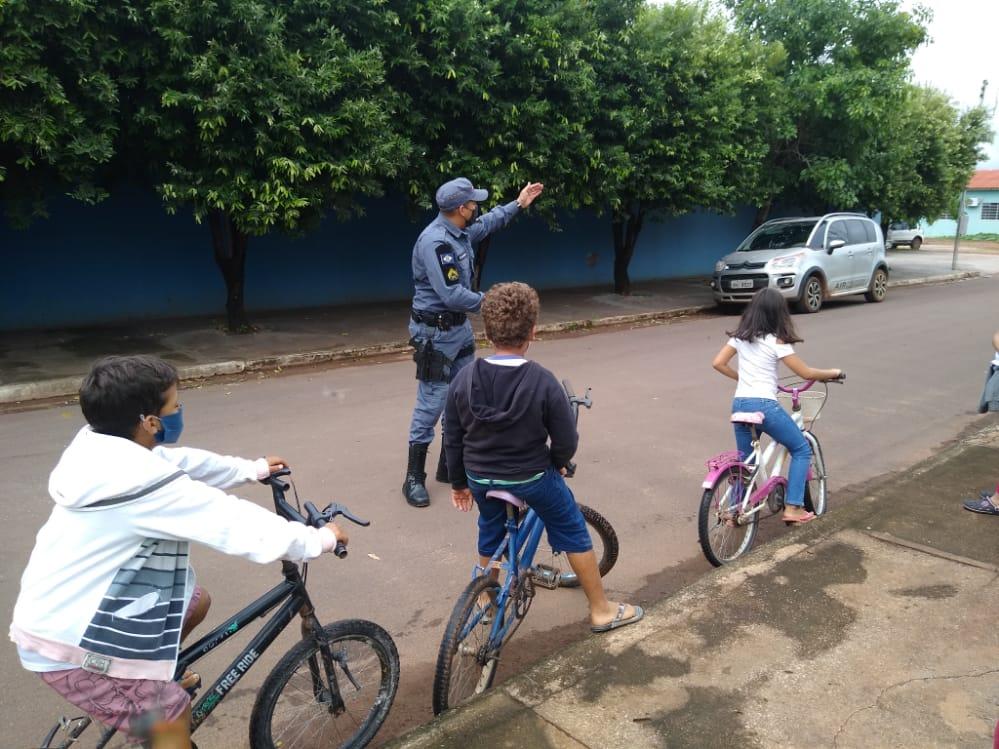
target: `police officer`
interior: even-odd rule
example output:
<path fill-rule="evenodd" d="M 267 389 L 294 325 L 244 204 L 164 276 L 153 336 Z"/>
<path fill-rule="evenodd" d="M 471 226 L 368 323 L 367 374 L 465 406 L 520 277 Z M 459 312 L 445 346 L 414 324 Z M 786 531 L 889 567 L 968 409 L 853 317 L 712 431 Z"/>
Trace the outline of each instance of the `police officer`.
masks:
<path fill-rule="evenodd" d="M 467 313 L 479 311 L 483 294 L 472 290 L 473 246 L 492 233 L 506 226 L 520 210 L 527 208 L 544 189 L 541 183 L 528 183 L 516 199 L 479 217 L 478 203 L 488 199 L 488 191 L 475 188 L 467 178 L 457 178 L 442 185 L 436 192 L 436 201 L 441 213 L 419 235 L 413 250 L 412 265 L 415 289 L 409 326 L 419 382 L 416 404 L 411 421 L 407 472 L 402 491 L 408 503 L 416 507 L 429 506 L 429 496 L 425 486 L 425 465 L 429 446 L 433 439 L 435 426 L 441 418 L 448 386 L 453 375 L 474 359 L 475 343 Z M 448 481 L 443 449 L 437 471 L 437 480 Z"/>

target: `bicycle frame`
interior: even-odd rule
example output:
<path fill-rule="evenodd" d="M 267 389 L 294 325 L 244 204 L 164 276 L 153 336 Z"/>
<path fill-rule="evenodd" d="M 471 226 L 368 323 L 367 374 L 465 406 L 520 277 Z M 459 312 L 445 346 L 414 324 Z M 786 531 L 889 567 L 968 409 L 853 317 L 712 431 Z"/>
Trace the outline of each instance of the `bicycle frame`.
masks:
<path fill-rule="evenodd" d="M 712 488 L 719 475 L 734 465 L 742 465 L 750 474 L 745 484 L 747 491 L 741 498 L 737 496 L 738 516 L 738 523 L 743 524 L 763 509 L 767 497 L 778 487 L 786 487 L 787 480 L 781 473 L 788 452 L 784 446 L 772 439 L 762 452 L 760 452 L 762 434 L 752 425 L 753 440 L 751 454 L 741 461 L 737 452 L 729 451 L 721 454 L 709 461 L 710 470 L 702 483 L 703 488 L 708 489 Z M 807 433 L 803 426 L 803 419 L 799 411 L 793 411 L 790 416 L 798 428 Z M 736 493 L 742 492 L 742 487 L 737 484 L 732 487 Z M 812 469 L 809 465 L 807 479 L 812 479 Z"/>
<path fill-rule="evenodd" d="M 248 623 L 265 616 L 276 607 L 281 606 L 240 654 L 211 686 L 205 695 L 192 706 L 192 734 L 258 660 L 261 655 L 299 613 L 303 616 L 303 636 L 310 634 L 321 636 L 322 629 L 317 620 L 299 568 L 286 560 L 282 565 L 284 580 L 248 606 L 228 619 L 180 653 L 174 679 L 179 679 L 188 668 L 238 632 Z M 322 683 L 318 672 L 312 673 L 315 690 L 328 689 L 334 711 L 343 708 L 331 656 L 327 648 L 322 651 L 326 683 Z"/>
<path fill-rule="evenodd" d="M 518 524 L 518 516 L 513 507 L 508 505 L 506 528 L 508 534 L 485 568 L 476 565 L 473 571 L 473 579 L 486 574 L 493 569 L 502 569 L 506 574 L 496 601 L 496 607 L 500 615 L 496 616 L 491 626 L 487 650 L 498 648 L 511 632 L 516 623 L 517 616 L 504 616 L 511 596 L 517 589 L 521 580 L 530 570 L 541 539 L 543 524 L 533 509 L 528 509 L 522 521 Z M 462 638 L 466 637 L 469 631 L 480 623 L 483 612 L 469 619 L 468 628 L 462 634 Z"/>

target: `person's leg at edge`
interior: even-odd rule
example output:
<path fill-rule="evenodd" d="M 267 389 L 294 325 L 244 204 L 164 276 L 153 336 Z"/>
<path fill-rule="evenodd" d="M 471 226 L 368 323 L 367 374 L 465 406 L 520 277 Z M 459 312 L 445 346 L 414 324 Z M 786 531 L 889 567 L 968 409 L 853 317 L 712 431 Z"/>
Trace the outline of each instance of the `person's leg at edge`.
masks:
<path fill-rule="evenodd" d="M 804 492 L 811 455 L 811 449 L 801 430 L 783 408 L 775 401 L 772 406 L 768 404 L 765 412 L 766 418 L 762 427 L 763 431 L 787 449 L 791 458 L 788 473 L 788 479 L 783 518 L 787 521 L 795 521 L 810 515 L 804 508 Z"/>
<path fill-rule="evenodd" d="M 154 724 L 150 730 L 151 749 L 191 749 L 191 734 L 190 730 L 191 720 L 191 708 L 189 704 L 184 712 L 174 721 L 162 721 Z"/>
<path fill-rule="evenodd" d="M 618 615 L 619 603 L 610 601 L 603 586 L 598 564 L 584 519 L 571 491 L 562 476 L 553 469 L 548 469 L 540 480 L 527 486 L 523 498 L 538 514 L 544 523 L 552 546 L 565 552 L 569 564 L 579 581 L 588 602 L 591 626 L 610 624 Z M 625 607 L 619 619 L 626 620 L 636 615 L 636 608 L 629 604 L 621 604 Z"/>

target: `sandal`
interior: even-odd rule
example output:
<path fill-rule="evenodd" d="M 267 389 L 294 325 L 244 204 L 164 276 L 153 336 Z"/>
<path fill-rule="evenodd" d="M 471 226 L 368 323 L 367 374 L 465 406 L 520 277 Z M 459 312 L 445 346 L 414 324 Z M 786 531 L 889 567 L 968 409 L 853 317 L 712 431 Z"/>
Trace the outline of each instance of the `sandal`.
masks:
<path fill-rule="evenodd" d="M 645 613 L 643 607 L 636 605 L 633 607 L 635 612 L 631 617 L 623 618 L 626 604 L 620 602 L 615 616 L 609 623 L 591 626 L 591 632 L 596 633 L 602 633 L 638 622 L 643 618 Z"/>
<path fill-rule="evenodd" d="M 785 517 L 784 519 L 785 525 L 789 526 L 798 525 L 802 525 L 816 519 L 817 517 L 813 512 L 806 512 L 805 514 L 797 518 L 793 518 L 789 519 Z"/>
<path fill-rule="evenodd" d="M 965 509 L 976 513 L 990 515 L 999 515 L 999 507 L 992 503 L 990 497 L 981 497 L 978 499 L 964 501 L 963 506 Z"/>

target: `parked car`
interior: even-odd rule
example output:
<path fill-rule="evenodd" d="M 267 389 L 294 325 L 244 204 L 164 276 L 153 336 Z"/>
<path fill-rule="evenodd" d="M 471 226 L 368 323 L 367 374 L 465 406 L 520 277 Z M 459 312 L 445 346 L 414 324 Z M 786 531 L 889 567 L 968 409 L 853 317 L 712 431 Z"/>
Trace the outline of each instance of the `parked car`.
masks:
<path fill-rule="evenodd" d="M 721 306 L 748 302 L 756 291 L 765 287 L 775 287 L 802 312 L 813 313 L 818 311 L 825 300 L 834 297 L 863 293 L 869 302 L 882 302 L 886 296 L 889 268 L 885 258 L 885 242 L 879 225 L 862 214 L 846 213 L 831 213 L 820 217 L 776 219 L 766 222 L 754 231 L 732 252 L 717 262 L 711 282 L 715 301 Z"/>
<path fill-rule="evenodd" d="M 897 246 L 902 245 L 907 245 L 915 250 L 919 249 L 923 241 L 923 229 L 918 226 L 912 226 L 906 222 L 893 222 L 889 227 L 886 239 L 886 249 L 893 249 Z"/>

